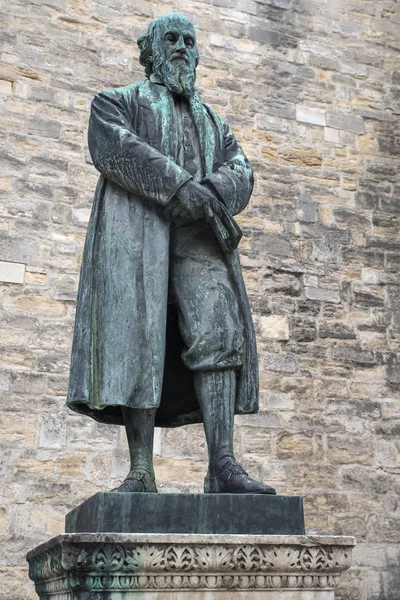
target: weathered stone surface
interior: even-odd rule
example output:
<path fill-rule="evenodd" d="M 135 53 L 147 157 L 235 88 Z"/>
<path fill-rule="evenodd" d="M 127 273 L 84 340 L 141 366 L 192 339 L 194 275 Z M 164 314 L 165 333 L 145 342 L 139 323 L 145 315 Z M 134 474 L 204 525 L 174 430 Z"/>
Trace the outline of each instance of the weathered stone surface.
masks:
<path fill-rule="evenodd" d="M 328 127 L 324 127 L 324 137 L 325 141 L 338 144 L 340 143 L 340 138 L 339 131 L 336 129 Z"/>
<path fill-rule="evenodd" d="M 304 199 L 298 201 L 296 205 L 296 214 L 300 222 L 313 222 L 317 221 L 318 215 L 318 211 L 317 204 L 310 199 Z"/>
<path fill-rule="evenodd" d="M 298 121 L 312 124 L 326 126 L 326 118 L 325 111 L 318 108 L 296 105 L 296 118 Z"/>
<path fill-rule="evenodd" d="M 194 535 L 70 534 L 57 537 L 28 553 L 29 574 L 40 597 L 53 600 L 61 593 L 68 594 L 73 589 L 75 600 L 84 600 L 95 591 L 96 597 L 112 600 L 134 600 L 138 595 L 149 600 L 165 598 L 172 600 L 190 597 L 199 600 L 211 600 L 222 595 L 239 600 L 255 600 L 261 595 L 272 600 L 277 594 L 285 600 L 334 600 L 334 590 L 338 587 L 341 573 L 350 567 L 352 549 L 356 541 L 351 537 L 319 536 L 272 536 Z M 296 596 L 292 595 L 291 590 L 296 590 Z"/>
<path fill-rule="evenodd" d="M 2 512 L 1 547 L 8 550 L 2 557 L 0 600 L 31 600 L 33 592 L 26 580 L 24 553 L 49 536 L 62 532 L 64 514 L 93 494 L 116 487 L 128 471 L 126 439 L 122 430 L 89 422 L 64 410 L 74 311 L 74 299 L 86 227 L 97 175 L 87 156 L 86 131 L 90 102 L 96 91 L 143 78 L 135 41 L 152 17 L 176 9 L 195 20 L 201 52 L 198 83 L 202 95 L 233 127 L 255 169 L 255 190 L 246 214 L 241 251 L 253 311 L 256 317 L 287 317 L 289 337 L 264 338 L 258 328 L 262 414 L 237 419 L 236 449 L 250 470 L 285 494 L 305 493 L 306 527 L 313 534 L 340 528 L 349 535 L 356 531 L 366 537 L 371 565 L 355 556 L 355 565 L 342 579 L 339 596 L 343 600 L 398 600 L 398 475 L 393 446 L 400 416 L 399 351 L 400 320 L 399 295 L 400 246 L 398 232 L 400 180 L 396 97 L 399 93 L 398 42 L 395 3 L 355 0 L 350 3 L 283 0 L 239 1 L 216 4 L 183 0 L 178 4 L 50 0 L 40 3 L 10 0 L 2 9 L 2 52 L 0 66 L 0 143 L 1 261 L 26 264 L 24 284 L 2 283 L 0 339 L 1 439 Z M 176 431 L 157 430 L 156 461 L 157 486 L 164 492 L 201 492 L 206 468 L 204 435 L 200 427 L 190 426 L 181 437 Z M 311 107 L 327 118 L 326 126 L 296 119 L 296 107 Z M 367 458 L 342 442 L 345 437 L 360 441 Z M 337 302 L 306 297 L 306 289 L 313 294 L 333 294 Z"/>
<path fill-rule="evenodd" d="M 337 360 L 363 365 L 373 365 L 376 361 L 373 352 L 367 350 L 363 350 L 359 347 L 347 345 L 340 345 L 338 344 L 332 347 L 332 357 Z"/>
<path fill-rule="evenodd" d="M 0 281 L 8 283 L 17 283 L 22 284 L 24 283 L 25 269 L 25 265 L 20 263 L 12 263 L 8 262 L 0 261 Z"/>
<path fill-rule="evenodd" d="M 329 127 L 346 131 L 352 132 L 358 134 L 364 133 L 364 128 L 363 119 L 360 117 L 347 114 L 341 112 L 336 110 L 331 110 L 327 112 L 326 120 Z"/>
<path fill-rule="evenodd" d="M 294 355 L 284 354 L 278 354 L 264 353 L 262 357 L 262 365 L 264 369 L 274 371 L 286 373 L 295 373 L 298 368 L 298 363 L 296 358 Z"/>
<path fill-rule="evenodd" d="M 284 316 L 276 315 L 272 315 L 268 316 L 262 316 L 260 319 L 260 323 L 261 337 L 266 339 L 287 340 L 289 339 L 289 327 L 288 318 Z"/>
<path fill-rule="evenodd" d="M 311 300 L 315 300 L 328 302 L 339 303 L 340 301 L 340 291 L 327 288 L 313 287 L 305 287 L 305 296 Z"/>

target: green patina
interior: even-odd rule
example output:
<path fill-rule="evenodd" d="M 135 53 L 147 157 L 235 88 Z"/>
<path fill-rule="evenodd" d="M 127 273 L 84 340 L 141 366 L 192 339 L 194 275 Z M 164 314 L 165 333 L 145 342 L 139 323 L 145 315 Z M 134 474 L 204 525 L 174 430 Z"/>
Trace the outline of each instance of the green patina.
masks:
<path fill-rule="evenodd" d="M 170 427 L 203 421 L 213 465 L 224 458 L 224 478 L 207 477 L 207 491 L 229 491 L 225 479 L 238 484 L 237 491 L 273 493 L 272 489 L 249 478 L 233 457 L 233 415 L 258 412 L 258 371 L 254 329 L 236 248 L 242 234 L 233 217 L 245 208 L 252 192 L 253 178 L 251 167 L 228 125 L 201 99 L 195 84 L 199 57 L 193 24 L 181 14 L 169 14 L 154 20 L 139 41 L 140 61 L 146 71 L 145 81 L 101 92 L 93 99 L 89 129 L 89 147 L 95 168 L 101 173 L 87 235 L 81 273 L 67 404 L 74 410 L 105 423 L 125 424 L 133 466 L 127 480 L 129 491 L 155 491 L 151 454 L 154 425 Z M 169 303 L 170 290 L 175 301 Z"/>

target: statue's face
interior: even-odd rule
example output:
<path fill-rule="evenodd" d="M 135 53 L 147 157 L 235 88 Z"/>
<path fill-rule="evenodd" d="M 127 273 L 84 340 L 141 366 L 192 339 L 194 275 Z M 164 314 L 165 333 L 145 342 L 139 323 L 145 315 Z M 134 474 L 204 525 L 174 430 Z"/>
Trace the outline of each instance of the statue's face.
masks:
<path fill-rule="evenodd" d="M 177 14 L 163 16 L 158 19 L 152 48 L 153 62 L 153 71 L 171 91 L 188 96 L 193 94 L 196 75 L 196 69 L 199 57 L 196 42 L 196 35 L 192 23 L 184 16 Z"/>
<path fill-rule="evenodd" d="M 160 49 L 163 55 L 165 61 L 169 61 L 175 65 L 187 65 L 190 69 L 195 69 L 197 65 L 198 54 L 196 44 L 196 35 L 193 26 L 190 21 L 177 17 L 167 19 L 160 25 L 161 33 L 159 41 Z"/>

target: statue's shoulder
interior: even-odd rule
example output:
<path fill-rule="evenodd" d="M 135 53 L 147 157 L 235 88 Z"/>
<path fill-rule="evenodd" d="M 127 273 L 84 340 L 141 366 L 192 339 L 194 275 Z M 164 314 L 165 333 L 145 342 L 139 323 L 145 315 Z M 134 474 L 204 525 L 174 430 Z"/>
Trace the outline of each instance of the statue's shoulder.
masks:
<path fill-rule="evenodd" d="M 142 81 L 129 84 L 124 86 L 105 89 L 95 95 L 92 101 L 92 110 L 105 104 L 116 109 L 116 110 L 132 114 L 139 102 L 140 91 L 145 83 Z"/>
<path fill-rule="evenodd" d="M 218 133 L 219 138 L 222 146 L 224 136 L 228 128 L 228 126 L 224 119 L 218 115 L 218 113 L 209 105 L 205 102 L 201 100 L 202 106 L 203 104 L 203 109 L 206 113 L 212 122 Z"/>
<path fill-rule="evenodd" d="M 142 104 L 153 103 L 159 99 L 160 95 L 165 94 L 166 87 L 153 83 L 147 79 L 145 80 L 133 83 L 122 87 L 110 88 L 102 91 L 97 96 L 104 96 L 115 101 L 123 102 L 125 105 L 130 106 L 137 103 Z"/>
<path fill-rule="evenodd" d="M 115 97 L 123 99 L 129 100 L 136 96 L 140 88 L 145 82 L 136 82 L 124 86 L 112 88 L 108 88 L 99 92 L 98 96 L 99 95 L 111 97 Z"/>
<path fill-rule="evenodd" d="M 208 104 L 202 100 L 201 101 L 203 108 L 218 128 L 224 129 L 228 126 L 225 120 Z"/>
<path fill-rule="evenodd" d="M 206 111 L 207 112 L 214 118 L 220 120 L 220 118 L 216 111 L 208 104 L 204 101 L 201 98 L 201 103 Z"/>

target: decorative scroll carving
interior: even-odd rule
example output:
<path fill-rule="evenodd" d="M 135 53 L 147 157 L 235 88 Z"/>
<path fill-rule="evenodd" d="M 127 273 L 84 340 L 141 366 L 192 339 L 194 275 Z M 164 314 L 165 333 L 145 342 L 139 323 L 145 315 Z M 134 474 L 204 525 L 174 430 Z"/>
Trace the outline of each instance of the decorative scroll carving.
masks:
<path fill-rule="evenodd" d="M 338 586 L 340 573 L 351 566 L 351 545 L 326 545 L 304 546 L 293 544 L 262 545 L 182 544 L 159 544 L 106 543 L 88 542 L 64 543 L 37 554 L 33 552 L 28 558 L 30 565 L 30 577 L 35 581 L 38 594 L 60 593 L 70 590 L 102 591 L 155 590 L 215 590 L 280 589 L 333 589 Z"/>

